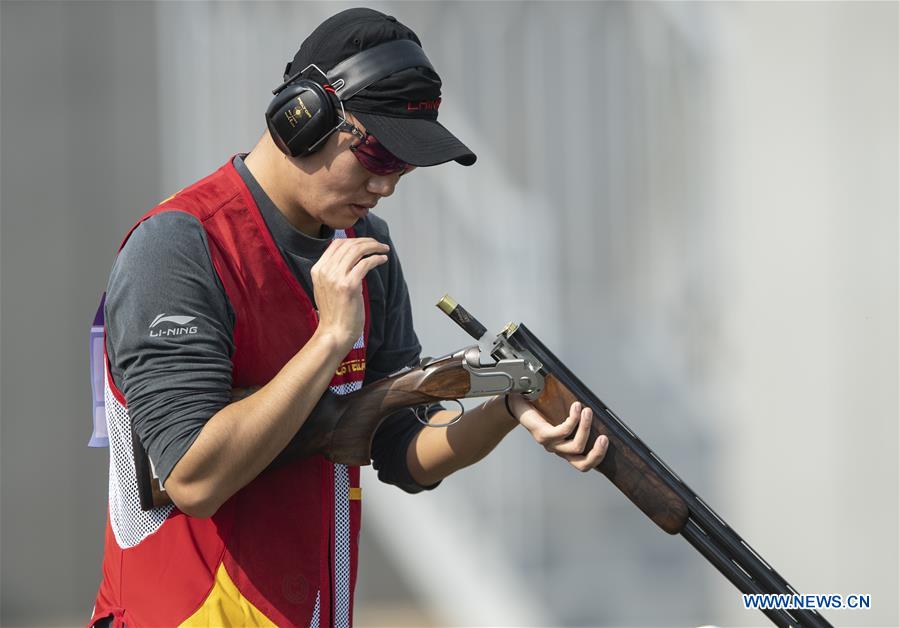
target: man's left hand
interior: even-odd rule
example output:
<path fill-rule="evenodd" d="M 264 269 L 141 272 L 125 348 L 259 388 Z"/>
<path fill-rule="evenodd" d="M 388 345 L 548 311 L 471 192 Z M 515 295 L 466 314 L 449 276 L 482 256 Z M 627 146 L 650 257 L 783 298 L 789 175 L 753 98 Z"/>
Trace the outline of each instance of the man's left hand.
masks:
<path fill-rule="evenodd" d="M 593 416 L 593 410 L 579 402 L 573 403 L 566 419 L 557 425 L 553 425 L 547 418 L 526 400 L 517 394 L 509 394 L 509 407 L 518 420 L 529 432 L 536 442 L 548 451 L 563 458 L 579 471 L 586 472 L 596 467 L 603 459 L 607 451 L 609 442 L 605 435 L 598 436 L 589 450 L 585 452 L 588 442 Z"/>

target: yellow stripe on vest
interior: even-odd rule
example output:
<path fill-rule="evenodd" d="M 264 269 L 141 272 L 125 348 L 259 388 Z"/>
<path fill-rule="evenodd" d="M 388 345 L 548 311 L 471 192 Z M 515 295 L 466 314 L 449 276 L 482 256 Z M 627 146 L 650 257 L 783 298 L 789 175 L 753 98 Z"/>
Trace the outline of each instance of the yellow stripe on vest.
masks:
<path fill-rule="evenodd" d="M 226 571 L 224 565 L 220 565 L 217 571 L 214 585 L 208 597 L 196 612 L 180 625 L 190 627 L 231 626 L 257 626 L 274 627 L 275 624 L 250 603 L 240 592 Z"/>
<path fill-rule="evenodd" d="M 349 500 L 353 501 L 354 500 L 361 500 L 362 492 L 361 487 L 349 487 Z"/>

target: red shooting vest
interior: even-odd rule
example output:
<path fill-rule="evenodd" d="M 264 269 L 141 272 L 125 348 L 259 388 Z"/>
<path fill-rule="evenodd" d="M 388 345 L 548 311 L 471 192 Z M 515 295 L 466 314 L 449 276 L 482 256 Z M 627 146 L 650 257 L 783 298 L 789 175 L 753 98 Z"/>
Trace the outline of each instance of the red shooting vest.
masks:
<path fill-rule="evenodd" d="M 262 474 L 233 496 L 209 519 L 190 517 L 171 505 L 143 513 L 138 500 L 127 403 L 106 370 L 106 410 L 110 444 L 110 492 L 102 580 L 91 621 L 113 614 L 116 626 L 236 625 L 351 626 L 356 571 L 361 499 L 358 468 L 335 465 L 318 455 Z M 267 384 L 311 337 L 318 323 L 316 311 L 279 252 L 251 195 L 230 161 L 219 170 L 154 208 L 139 221 L 164 211 L 182 211 L 197 217 L 206 231 L 213 264 L 235 313 L 232 385 L 236 388 Z M 365 284 L 366 329 L 333 377 L 330 390 L 341 395 L 361 388 L 365 370 L 365 349 L 369 328 L 369 300 Z M 354 237 L 351 230 L 334 237 Z"/>

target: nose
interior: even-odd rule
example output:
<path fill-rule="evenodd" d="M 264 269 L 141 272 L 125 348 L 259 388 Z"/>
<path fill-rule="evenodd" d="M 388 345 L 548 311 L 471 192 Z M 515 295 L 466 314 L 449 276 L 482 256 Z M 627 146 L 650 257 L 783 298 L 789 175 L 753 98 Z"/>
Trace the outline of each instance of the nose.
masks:
<path fill-rule="evenodd" d="M 367 190 L 372 193 L 383 197 L 387 197 L 393 194 L 396 185 L 402 173 L 396 173 L 388 175 L 371 175 L 367 182 Z"/>

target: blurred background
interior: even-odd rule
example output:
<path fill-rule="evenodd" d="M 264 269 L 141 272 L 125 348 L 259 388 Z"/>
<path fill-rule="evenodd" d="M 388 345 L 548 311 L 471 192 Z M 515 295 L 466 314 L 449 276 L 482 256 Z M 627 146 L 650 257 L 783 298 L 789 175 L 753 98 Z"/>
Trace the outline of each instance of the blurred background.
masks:
<path fill-rule="evenodd" d="M 870 593 L 872 610 L 826 612 L 836 626 L 898 626 L 898 4 L 894 2 L 602 2 L 373 2 L 415 30 L 445 83 L 441 119 L 479 155 L 477 166 L 421 169 L 379 206 L 402 258 L 425 355 L 441 355 L 471 342 L 433 306 L 446 291 L 496 332 L 509 320 L 522 320 L 694 489 L 802 593 Z M 254 145 L 264 128 L 263 112 L 285 65 L 308 33 L 348 3 L 0 2 L 2 219 L 0 248 L 2 553 L 2 625 L 84 625 L 99 583 L 108 465 L 106 450 L 87 449 L 91 414 L 87 334 L 121 236 L 146 209 Z M 664 534 L 599 474 L 579 474 L 516 431 L 483 463 L 454 475 L 432 494 L 409 496 L 366 475 L 362 561 L 356 607 L 359 626 L 627 626 L 766 625 L 759 611 L 744 611 L 738 592 L 682 539 Z"/>

